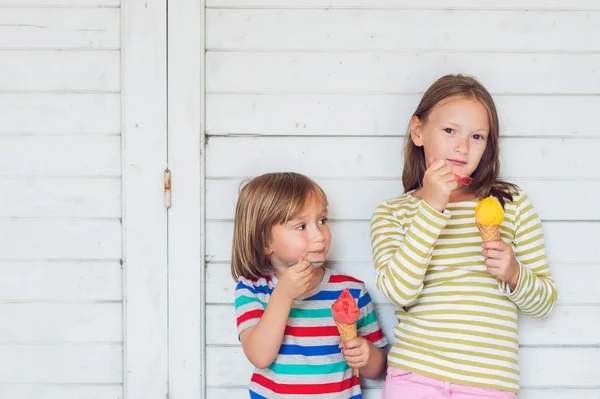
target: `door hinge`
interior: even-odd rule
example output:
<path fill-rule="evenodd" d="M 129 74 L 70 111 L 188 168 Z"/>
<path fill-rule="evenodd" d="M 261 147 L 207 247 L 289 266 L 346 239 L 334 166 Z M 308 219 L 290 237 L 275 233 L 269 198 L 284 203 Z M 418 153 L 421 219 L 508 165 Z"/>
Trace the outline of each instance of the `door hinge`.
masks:
<path fill-rule="evenodd" d="M 164 172 L 164 200 L 165 206 L 168 210 L 171 206 L 171 171 L 167 168 Z"/>

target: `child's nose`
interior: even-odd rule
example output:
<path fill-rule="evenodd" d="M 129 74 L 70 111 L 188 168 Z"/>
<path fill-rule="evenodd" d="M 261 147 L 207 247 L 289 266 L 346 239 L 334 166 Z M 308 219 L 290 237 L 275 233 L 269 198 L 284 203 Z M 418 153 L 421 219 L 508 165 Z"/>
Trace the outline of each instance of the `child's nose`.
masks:
<path fill-rule="evenodd" d="M 469 150 L 468 145 L 468 140 L 460 139 L 458 139 L 455 146 L 455 152 L 459 153 L 463 155 L 469 154 L 468 153 Z"/>

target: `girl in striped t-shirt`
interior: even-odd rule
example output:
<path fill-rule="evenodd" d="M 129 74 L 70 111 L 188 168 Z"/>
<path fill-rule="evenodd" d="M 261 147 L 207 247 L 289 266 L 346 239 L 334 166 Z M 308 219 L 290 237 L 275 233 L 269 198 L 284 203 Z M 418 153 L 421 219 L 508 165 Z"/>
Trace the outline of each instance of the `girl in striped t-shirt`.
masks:
<path fill-rule="evenodd" d="M 359 369 L 361 375 L 367 378 L 376 378 L 383 374 L 385 366 L 385 338 L 377 322 L 374 306 L 363 282 L 323 267 L 329 248 L 331 237 L 327 221 L 327 198 L 321 188 L 308 177 L 294 173 L 271 173 L 254 178 L 241 190 L 235 216 L 232 262 L 232 275 L 238 281 L 235 292 L 235 305 L 239 338 L 246 356 L 255 367 L 249 388 L 251 398 L 304 398 L 335 399 L 362 398 L 359 382 L 352 369 Z M 358 337 L 342 344 L 331 311 L 332 304 L 346 287 L 358 303 L 359 318 L 356 324 Z"/>
<path fill-rule="evenodd" d="M 395 313 L 398 323 L 394 330 L 395 340 L 388 356 L 388 373 L 382 398 L 452 398 L 456 399 L 485 398 L 514 398 L 519 391 L 518 340 L 517 311 L 540 318 L 549 314 L 556 302 L 556 289 L 548 267 L 541 222 L 526 195 L 515 185 L 499 180 L 499 123 L 493 99 L 485 88 L 474 78 L 449 74 L 437 80 L 425 93 L 410 121 L 404 152 L 403 195 L 378 205 L 372 219 L 371 234 L 376 273 L 376 285 L 387 298 L 398 306 Z M 500 226 L 501 240 L 483 243 L 473 213 L 478 201 L 491 195 L 504 207 L 504 220 Z"/>

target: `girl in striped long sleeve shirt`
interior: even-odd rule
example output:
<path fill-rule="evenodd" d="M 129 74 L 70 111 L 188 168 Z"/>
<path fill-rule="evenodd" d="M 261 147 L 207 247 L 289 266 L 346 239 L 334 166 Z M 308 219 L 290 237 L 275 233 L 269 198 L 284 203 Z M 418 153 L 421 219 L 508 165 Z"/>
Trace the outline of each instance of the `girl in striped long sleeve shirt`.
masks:
<path fill-rule="evenodd" d="M 515 185 L 499 180 L 499 122 L 493 98 L 475 78 L 450 74 L 439 79 L 426 91 L 411 120 L 404 151 L 403 196 L 381 203 L 374 212 L 371 227 L 372 247 L 376 270 L 376 286 L 392 302 L 398 306 L 396 313 L 395 341 L 388 357 L 388 376 L 385 383 L 383 398 L 514 398 L 519 391 L 518 338 L 517 311 L 539 318 L 547 316 L 555 304 L 557 293 L 547 262 L 541 222 L 527 196 Z M 500 227 L 501 240 L 483 243 L 476 225 L 474 210 L 478 200 L 493 195 L 503 205 L 505 217 Z M 459 183 L 461 176 L 471 176 L 472 182 L 467 186 Z"/>

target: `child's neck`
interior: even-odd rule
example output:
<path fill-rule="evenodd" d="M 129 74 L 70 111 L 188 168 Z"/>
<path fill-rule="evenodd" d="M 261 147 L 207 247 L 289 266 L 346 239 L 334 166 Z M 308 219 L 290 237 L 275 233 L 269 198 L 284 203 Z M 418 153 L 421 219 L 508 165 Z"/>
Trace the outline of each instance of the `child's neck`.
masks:
<path fill-rule="evenodd" d="M 323 265 L 321 265 L 321 266 L 315 269 L 312 278 L 311 282 L 308 289 L 309 291 L 312 290 L 319 285 L 320 285 L 324 276 L 324 272 Z"/>

